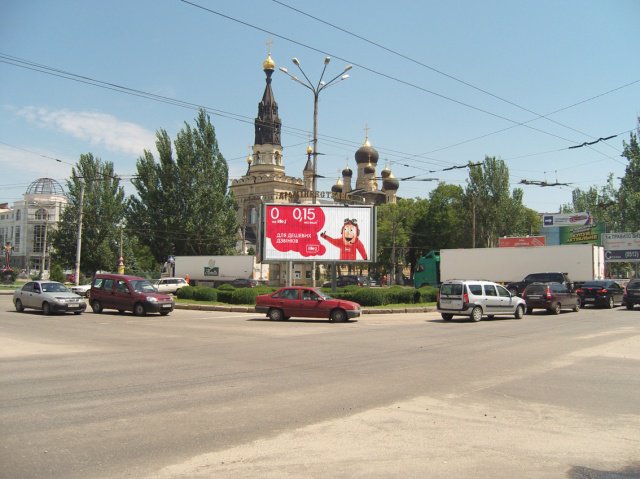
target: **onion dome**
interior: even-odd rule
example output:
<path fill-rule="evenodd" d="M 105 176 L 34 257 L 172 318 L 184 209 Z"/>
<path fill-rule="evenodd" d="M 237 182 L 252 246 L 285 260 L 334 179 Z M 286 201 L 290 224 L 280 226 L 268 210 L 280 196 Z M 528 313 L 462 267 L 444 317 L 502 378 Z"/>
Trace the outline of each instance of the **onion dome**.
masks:
<path fill-rule="evenodd" d="M 355 155 L 355 159 L 358 164 L 371 163 L 375 165 L 378 161 L 379 155 L 376 149 L 372 147 L 367 137 L 364 143 L 356 152 Z"/>
<path fill-rule="evenodd" d="M 381 173 L 381 177 L 384 179 L 389 177 L 393 175 L 392 174 L 391 171 L 388 166 L 385 166 Z"/>
<path fill-rule="evenodd" d="M 391 171 L 387 168 L 385 168 L 382 173 L 383 181 L 383 190 L 390 190 L 394 191 L 398 190 L 399 186 L 399 179 L 395 178 Z"/>
<path fill-rule="evenodd" d="M 348 167 L 346 167 L 346 168 L 342 170 L 342 176 L 345 177 L 352 177 L 353 173 L 352 170 Z"/>
<path fill-rule="evenodd" d="M 58 181 L 50 178 L 41 178 L 31 183 L 27 189 L 26 194 L 37 194 L 60 195 L 65 195 L 64 190 Z"/>
<path fill-rule="evenodd" d="M 364 170 L 363 170 L 365 174 L 375 174 L 375 167 L 369 162 L 364 168 Z"/>
<path fill-rule="evenodd" d="M 334 185 L 332 186 L 331 191 L 334 193 L 341 193 L 343 190 L 343 184 L 341 179 L 338 179 Z"/>
<path fill-rule="evenodd" d="M 263 66 L 263 70 L 266 71 L 271 71 L 275 70 L 275 63 L 271 57 L 270 52 L 265 60 L 264 59 Z"/>

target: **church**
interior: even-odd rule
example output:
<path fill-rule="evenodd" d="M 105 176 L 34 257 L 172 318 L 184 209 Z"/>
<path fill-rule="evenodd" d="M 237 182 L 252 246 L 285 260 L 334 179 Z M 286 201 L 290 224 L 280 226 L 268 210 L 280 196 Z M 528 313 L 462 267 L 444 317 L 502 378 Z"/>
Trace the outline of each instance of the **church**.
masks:
<path fill-rule="evenodd" d="M 250 250 L 259 251 L 260 231 L 260 212 L 263 204 L 276 203 L 313 203 L 313 179 L 314 173 L 311 146 L 307 148 L 308 160 L 302 172 L 302 177 L 286 175 L 281 138 L 281 121 L 278 114 L 278 106 L 272 88 L 272 78 L 276 65 L 269 52 L 262 65 L 266 83 L 262 98 L 258 105 L 258 114 L 254 121 L 255 133 L 252 150 L 247 159 L 248 168 L 245 174 L 231 182 L 230 189 L 238 202 L 238 222 L 240 226 L 240 241 L 242 254 Z M 316 202 L 324 204 L 338 204 L 377 205 L 395 202 L 399 183 L 387 166 L 377 175 L 378 152 L 365 136 L 364 144 L 355 152 L 356 178 L 353 184 L 353 171 L 348 166 L 342 170 L 342 177 L 332 186 L 331 191 L 315 191 Z M 313 263 L 295 263 L 289 273 L 285 265 L 270 264 L 264 275 L 273 284 L 284 284 L 288 282 L 287 274 L 292 275 L 291 284 L 311 284 Z"/>

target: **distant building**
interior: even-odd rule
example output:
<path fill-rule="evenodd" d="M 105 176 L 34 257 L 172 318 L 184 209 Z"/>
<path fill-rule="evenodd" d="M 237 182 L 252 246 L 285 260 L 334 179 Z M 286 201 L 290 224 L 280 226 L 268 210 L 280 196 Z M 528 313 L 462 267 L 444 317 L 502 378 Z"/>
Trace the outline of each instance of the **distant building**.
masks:
<path fill-rule="evenodd" d="M 313 166 L 310 146 L 307 151 L 308 159 L 302 172 L 302 178 L 286 175 L 281 140 L 281 121 L 278 115 L 278 107 L 272 88 L 272 76 L 275 69 L 275 63 L 269 54 L 263 64 L 263 70 L 266 76 L 266 84 L 255 121 L 255 135 L 252 150 L 247 159 L 248 168 L 245 175 L 231 182 L 230 190 L 234 193 L 238 203 L 238 221 L 241 226 L 240 237 L 240 250 L 245 253 L 251 248 L 257 251 L 259 238 L 259 213 L 264 203 L 313 203 Z M 353 171 L 347 166 L 329 192 L 321 191 L 317 192 L 317 201 L 323 203 L 332 202 L 376 205 L 386 203 L 395 203 L 399 183 L 388 168 L 383 169 L 380 177 L 377 177 L 376 169 L 379 156 L 377 150 L 371 146 L 367 136 L 363 145 L 355 153 L 357 172 L 355 186 L 351 186 Z M 307 282 L 311 277 L 311 263 L 296 265 L 293 272 L 296 281 Z M 268 274 L 271 282 L 282 283 L 286 281 L 286 272 L 277 265 L 270 265 Z M 378 180 L 382 180 L 382 188 L 378 190 Z"/>
<path fill-rule="evenodd" d="M 10 246 L 11 252 L 11 265 L 14 269 L 25 270 L 30 274 L 50 270 L 50 258 L 49 251 L 50 235 L 60 218 L 62 210 L 68 202 L 66 195 L 62 187 L 56 180 L 49 178 L 40 178 L 29 185 L 22 199 L 9 207 L 8 203 L 0 204 L 0 239 L 2 247 Z"/>

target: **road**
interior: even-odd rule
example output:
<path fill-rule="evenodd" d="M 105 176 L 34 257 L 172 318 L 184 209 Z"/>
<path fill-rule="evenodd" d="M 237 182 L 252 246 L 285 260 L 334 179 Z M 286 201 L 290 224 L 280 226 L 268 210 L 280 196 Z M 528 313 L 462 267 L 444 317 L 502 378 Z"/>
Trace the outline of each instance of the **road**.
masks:
<path fill-rule="evenodd" d="M 366 315 L 345 325 L 313 320 L 273 322 L 257 314 L 177 310 L 167 317 L 100 314 L 44 316 L 39 312 L 14 312 L 9 295 L 0 298 L 0 478 L 410 478 L 640 478 L 640 311 L 588 309 L 554 316 L 538 313 L 519 319 L 443 322 L 436 313 Z"/>

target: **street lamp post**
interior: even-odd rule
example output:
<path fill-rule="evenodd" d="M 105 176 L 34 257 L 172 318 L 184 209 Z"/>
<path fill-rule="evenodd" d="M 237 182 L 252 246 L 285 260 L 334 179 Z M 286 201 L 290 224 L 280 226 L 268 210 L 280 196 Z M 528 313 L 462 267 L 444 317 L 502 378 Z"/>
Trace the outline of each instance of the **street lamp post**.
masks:
<path fill-rule="evenodd" d="M 310 153 L 314 156 L 312 166 L 313 170 L 312 187 L 312 203 L 317 204 L 317 157 L 318 153 L 317 148 L 318 135 L 317 134 L 318 112 L 318 102 L 320 92 L 342 80 L 346 80 L 349 76 L 346 72 L 352 69 L 352 65 L 346 66 L 343 71 L 327 82 L 323 82 L 323 78 L 331 58 L 326 56 L 323 62 L 324 64 L 323 69 L 317 84 L 313 83 L 302 68 L 299 60 L 294 57 L 292 61 L 300 71 L 306 81 L 303 81 L 294 75 L 290 74 L 286 68 L 280 66 L 280 71 L 284 73 L 294 81 L 300 84 L 311 91 L 314 99 L 313 122 L 313 148 Z M 315 260 L 312 264 L 312 286 L 316 287 L 316 277 L 315 273 L 316 265 Z"/>

